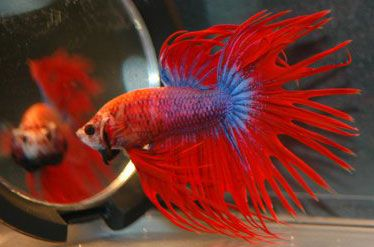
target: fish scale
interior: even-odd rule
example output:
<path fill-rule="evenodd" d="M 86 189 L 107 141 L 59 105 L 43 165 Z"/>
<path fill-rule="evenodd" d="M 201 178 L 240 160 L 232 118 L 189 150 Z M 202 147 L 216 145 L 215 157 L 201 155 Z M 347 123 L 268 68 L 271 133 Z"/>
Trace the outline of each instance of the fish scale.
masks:
<path fill-rule="evenodd" d="M 136 136 L 137 140 L 126 140 L 127 143 L 137 145 L 145 145 L 161 138 L 165 138 L 175 134 L 183 134 L 187 132 L 193 132 L 217 125 L 224 119 L 229 105 L 226 95 L 217 90 L 207 90 L 203 91 L 191 88 L 180 88 L 166 87 L 168 88 L 150 89 L 144 89 L 130 92 L 117 100 L 115 104 L 121 104 L 123 113 L 117 112 L 120 110 L 111 103 L 110 106 L 116 118 L 123 124 L 125 129 L 131 130 L 132 134 Z"/>

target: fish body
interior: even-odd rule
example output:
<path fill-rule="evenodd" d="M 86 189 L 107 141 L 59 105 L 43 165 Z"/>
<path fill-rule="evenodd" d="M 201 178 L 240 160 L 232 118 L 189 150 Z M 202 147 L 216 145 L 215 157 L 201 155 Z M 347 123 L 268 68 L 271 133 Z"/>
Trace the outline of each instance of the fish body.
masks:
<path fill-rule="evenodd" d="M 102 118 L 108 119 L 104 127 L 104 131 L 110 141 L 109 146 L 112 148 L 123 148 L 142 147 L 158 140 L 170 137 L 174 135 L 182 135 L 188 133 L 195 133 L 219 124 L 225 117 L 225 115 L 231 106 L 227 99 L 229 96 L 217 90 L 212 89 L 208 90 L 200 90 L 189 88 L 164 87 L 155 89 L 144 89 L 133 91 L 118 97 L 106 104 L 98 114 Z M 80 130 L 80 135 L 88 144 L 90 139 L 84 139 L 84 131 Z M 97 121 L 93 118 L 93 122 Z"/>
<path fill-rule="evenodd" d="M 268 229 L 266 221 L 279 221 L 270 196 L 270 190 L 276 195 L 285 209 L 292 215 L 296 215 L 295 206 L 303 211 L 303 206 L 294 189 L 286 178 L 284 171 L 313 198 L 318 199 L 306 181 L 306 177 L 326 190 L 331 189 L 326 181 L 300 157 L 285 145 L 278 137 L 286 135 L 339 165 L 342 169 L 351 170 L 351 166 L 336 154 L 333 149 L 353 155 L 351 150 L 329 137 L 322 135 L 326 131 L 338 135 L 354 137 L 358 135 L 358 129 L 348 124 L 354 120 L 349 114 L 318 102 L 314 98 L 334 95 L 357 94 L 361 91 L 354 88 L 339 88 L 304 90 L 300 89 L 290 90 L 283 86 L 309 76 L 346 66 L 351 63 L 350 55 L 346 62 L 315 67 L 316 62 L 347 46 L 351 41 L 346 41 L 294 64 L 288 64 L 285 50 L 290 44 L 313 31 L 319 29 L 329 21 L 327 11 L 280 20 L 288 11 L 273 14 L 263 10 L 239 25 L 216 25 L 205 30 L 189 32 L 185 31 L 176 32 L 165 41 L 161 49 L 159 60 L 162 81 L 165 87 L 128 92 L 114 99 L 105 105 L 84 125 L 77 132 L 78 137 L 89 146 L 102 152 L 104 159 L 109 160 L 120 150 L 125 150 L 136 167 L 145 193 L 153 203 L 169 220 L 188 231 L 218 233 L 251 241 L 268 240 L 277 236 Z M 232 211 L 240 213 L 240 217 Z"/>

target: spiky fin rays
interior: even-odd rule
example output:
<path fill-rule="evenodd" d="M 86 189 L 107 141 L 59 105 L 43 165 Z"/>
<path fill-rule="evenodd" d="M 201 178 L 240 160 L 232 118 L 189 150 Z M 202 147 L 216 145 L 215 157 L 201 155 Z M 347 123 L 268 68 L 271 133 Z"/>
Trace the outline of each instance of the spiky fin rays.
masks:
<path fill-rule="evenodd" d="M 230 163 L 239 164 L 237 157 L 230 158 L 222 153 L 231 149 L 231 145 L 223 140 L 218 143 L 216 139 L 205 136 L 205 141 L 191 148 L 190 144 L 182 144 L 182 140 L 178 138 L 174 139 L 179 144 L 179 148 L 167 147 L 172 150 L 165 154 L 151 150 L 147 151 L 131 149 L 129 154 L 137 168 L 141 179 L 143 188 L 146 194 L 159 210 L 172 222 L 185 230 L 197 232 L 219 233 L 234 237 L 240 237 L 249 241 L 256 240 L 264 240 L 275 237 L 267 228 L 264 221 L 272 219 L 262 215 L 257 222 L 257 214 L 248 205 L 248 201 L 245 195 L 246 191 L 237 185 L 243 182 L 241 174 L 235 173 L 239 170 L 231 170 Z M 228 203 L 225 199 L 225 194 L 233 188 L 232 198 L 237 199 L 235 204 Z M 247 221 L 243 221 L 235 212 L 240 209 Z M 216 167 L 217 162 L 222 164 L 222 170 Z M 222 181 L 214 181 L 218 176 Z M 217 150 L 212 149 L 217 144 Z"/>
<path fill-rule="evenodd" d="M 255 183 L 259 185 L 267 182 L 280 199 L 283 205 L 292 215 L 296 213 L 283 194 L 281 188 L 285 191 L 299 208 L 303 208 L 290 186 L 274 165 L 271 158 L 275 158 L 280 161 L 296 180 L 314 197 L 315 196 L 297 172 L 291 165 L 295 166 L 325 189 L 329 189 L 327 183 L 303 161 L 285 147 L 279 140 L 279 135 L 286 135 L 293 138 L 332 160 L 343 168 L 348 170 L 352 167 L 345 162 L 325 146 L 329 146 L 349 154 L 354 154 L 351 150 L 316 132 L 297 125 L 297 121 L 336 134 L 355 137 L 357 129 L 338 119 L 307 109 L 301 105 L 333 115 L 342 117 L 346 120 L 353 119 L 347 114 L 316 102 L 310 99 L 316 97 L 343 94 L 354 94 L 360 91 L 356 89 L 328 89 L 305 91 L 290 91 L 283 88 L 285 83 L 347 65 L 352 61 L 349 55 L 347 62 L 314 68 L 309 66 L 348 45 L 350 41 L 346 41 L 336 46 L 293 65 L 288 64 L 283 50 L 291 43 L 326 24 L 330 19 L 324 18 L 330 11 L 322 11 L 311 15 L 297 17 L 284 21 L 269 23 L 273 20 L 287 13 L 287 11 L 273 15 L 264 12 L 259 14 L 256 19 L 250 19 L 239 27 L 235 34 L 230 38 L 221 55 L 218 67 L 218 84 L 229 89 L 236 85 L 243 93 L 246 87 L 251 93 L 249 116 L 247 126 L 247 131 L 238 131 L 235 125 L 231 128 L 236 132 L 234 140 L 241 143 L 240 148 L 245 157 L 254 157 L 248 150 L 259 150 L 262 156 L 255 159 L 248 160 L 247 168 L 256 168 L 262 170 L 261 174 L 266 175 Z M 268 200 L 264 200 L 268 210 L 275 216 L 272 206 Z M 262 199 L 268 197 L 266 189 L 260 187 Z M 231 72 L 233 68 L 237 68 L 235 72 Z M 246 85 L 249 79 L 250 85 Z"/>
<path fill-rule="evenodd" d="M 224 40 L 229 37 L 235 32 L 237 25 L 217 25 L 205 30 L 191 32 L 183 31 L 179 31 L 170 36 L 164 43 L 161 49 L 160 56 L 161 78 L 163 83 L 168 86 L 174 86 L 179 87 L 184 86 L 198 88 L 203 88 L 216 82 L 216 74 L 217 63 L 221 49 L 224 45 Z"/>
<path fill-rule="evenodd" d="M 145 192 L 154 204 L 174 223 L 188 230 L 203 232 L 214 232 L 250 240 L 258 239 L 263 240 L 274 236 L 267 228 L 265 222 L 269 220 L 278 221 L 269 192 L 269 188 L 275 193 L 286 210 L 293 215 L 297 214 L 291 201 L 299 208 L 303 207 L 294 190 L 279 169 L 278 165 L 282 165 L 292 178 L 316 200 L 316 195 L 305 180 L 303 174 L 322 187 L 329 190 L 327 182 L 302 159 L 294 153 L 280 141 L 279 136 L 287 135 L 333 161 L 343 168 L 348 170 L 352 167 L 335 154 L 330 147 L 353 155 L 351 150 L 312 128 L 314 128 L 344 136 L 356 136 L 358 130 L 345 122 L 354 120 L 349 114 L 314 101 L 315 97 L 350 94 L 358 94 L 359 90 L 350 88 L 307 90 L 288 90 L 283 87 L 286 83 L 319 73 L 347 65 L 351 62 L 349 57 L 347 62 L 319 67 L 311 67 L 314 63 L 348 45 L 350 40 L 295 64 L 288 64 L 284 49 L 298 39 L 321 27 L 329 21 L 328 11 L 276 21 L 289 11 L 272 14 L 263 10 L 234 29 L 231 25 L 224 39 L 211 41 L 211 36 L 195 36 L 194 32 L 181 34 L 188 39 L 174 37 L 174 42 L 165 44 L 160 57 L 161 68 L 168 74 L 164 81 L 168 86 L 191 87 L 199 88 L 213 78 L 209 71 L 215 71 L 216 88 L 230 95 L 234 106 L 222 125 L 212 130 L 196 134 L 192 143 L 190 138 L 174 137 L 161 143 L 154 143 L 149 150 L 129 150 L 129 155 L 137 167 Z M 212 42 L 219 44 L 213 56 L 196 56 L 194 61 L 189 51 L 209 46 Z M 204 73 L 194 74 L 199 70 L 194 66 L 208 64 Z M 237 216 L 232 210 L 240 211 L 244 219 Z M 233 203 L 227 202 L 225 195 L 231 197 Z M 273 160 L 280 161 L 276 165 Z M 271 217 L 264 216 L 267 212 Z M 309 129 L 305 125 L 313 127 Z"/>

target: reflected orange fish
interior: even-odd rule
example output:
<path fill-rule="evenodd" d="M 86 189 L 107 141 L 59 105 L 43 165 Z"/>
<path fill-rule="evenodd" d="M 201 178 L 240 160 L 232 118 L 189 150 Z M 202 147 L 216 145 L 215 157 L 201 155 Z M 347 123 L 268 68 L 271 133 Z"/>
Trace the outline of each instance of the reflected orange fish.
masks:
<path fill-rule="evenodd" d="M 58 114 L 50 107 L 46 104 L 42 103 L 36 103 L 26 110 L 23 116 L 19 127 L 11 130 L 11 154 L 14 160 L 28 171 L 34 171 L 46 165 L 55 165 L 61 163 L 62 160 L 67 149 L 67 144 L 66 135 L 64 134 L 69 128 L 65 123 L 64 125 Z"/>
<path fill-rule="evenodd" d="M 102 90 L 99 83 L 90 77 L 92 66 L 88 60 L 80 56 L 70 55 L 65 51 L 61 49 L 50 56 L 35 60 L 28 60 L 31 74 L 37 83 L 46 102 L 31 105 L 25 112 L 17 128 L 7 128 L 2 130 L 0 135 L 1 153 L 4 156 L 12 157 L 15 162 L 27 170 L 26 183 L 29 190 L 33 195 L 51 202 L 65 203 L 79 201 L 101 190 L 106 182 L 114 178 L 114 174 L 111 168 L 104 166 L 100 156 L 94 151 L 80 142 L 74 133 L 78 125 L 85 120 L 85 116 L 94 110 L 92 98 Z"/>

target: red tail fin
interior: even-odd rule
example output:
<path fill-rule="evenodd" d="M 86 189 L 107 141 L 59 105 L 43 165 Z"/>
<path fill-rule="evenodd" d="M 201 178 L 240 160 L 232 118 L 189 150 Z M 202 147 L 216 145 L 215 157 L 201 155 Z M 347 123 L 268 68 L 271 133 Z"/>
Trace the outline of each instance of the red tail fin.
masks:
<path fill-rule="evenodd" d="M 337 163 L 341 167 L 348 170 L 352 167 L 331 151 L 330 147 L 352 155 L 352 151 L 317 131 L 303 127 L 307 125 L 343 136 L 356 136 L 358 130 L 343 121 L 353 121 L 348 114 L 312 100 L 316 97 L 360 93 L 357 89 L 288 90 L 283 87 L 285 83 L 350 64 L 350 59 L 345 63 L 314 68 L 312 64 L 346 46 L 350 41 L 343 42 L 335 47 L 292 65 L 287 63 L 284 50 L 287 46 L 328 22 L 327 11 L 273 22 L 288 12 L 273 14 L 262 11 L 237 27 L 234 33 L 226 33 L 228 38 L 224 46 L 219 42 L 218 48 L 219 60 L 214 56 L 203 55 L 204 61 L 195 61 L 190 54 L 186 55 L 188 49 L 178 49 L 179 44 L 186 48 L 186 43 L 197 46 L 193 51 L 206 47 L 212 50 L 210 39 L 220 36 L 187 36 L 195 41 L 182 42 L 176 38 L 176 45 L 164 45 L 173 49 L 164 49 L 161 55 L 162 69 L 165 78 L 184 79 L 179 82 L 166 83 L 175 86 L 193 86 L 197 83 L 204 85 L 205 76 L 210 77 L 212 68 L 217 70 L 217 89 L 230 96 L 232 107 L 221 125 L 201 133 L 187 133 L 183 136 L 176 136 L 164 142 L 151 144 L 149 150 L 127 150 L 139 172 L 144 191 L 160 211 L 174 223 L 188 230 L 202 232 L 215 232 L 250 240 L 272 236 L 264 222 L 269 219 L 263 215 L 268 212 L 273 220 L 278 221 L 269 192 L 269 188 L 275 193 L 286 210 L 293 215 L 297 214 L 291 202 L 302 209 L 302 205 L 293 189 L 273 160 L 278 160 L 288 173 L 315 199 L 315 195 L 304 179 L 301 172 L 326 190 L 330 188 L 322 177 L 280 141 L 279 136 L 286 135 L 304 144 L 315 151 Z M 185 69 L 194 72 L 196 64 L 203 64 L 205 72 L 196 76 L 186 73 Z M 170 65 L 173 60 L 184 61 L 191 64 L 178 63 L 182 66 L 176 69 Z M 238 210 L 244 218 L 239 217 L 231 211 Z M 179 50 L 179 55 L 172 53 Z M 227 198 L 231 198 L 231 204 Z"/>
<path fill-rule="evenodd" d="M 84 121 L 88 114 L 94 110 L 92 101 L 92 97 L 98 94 L 101 90 L 100 84 L 89 75 L 92 73 L 92 63 L 87 59 L 77 55 L 70 55 L 64 50 L 60 49 L 50 56 L 39 59 L 29 60 L 30 71 L 33 78 L 37 83 L 42 93 L 46 98 L 46 100 L 54 106 L 78 126 Z"/>

